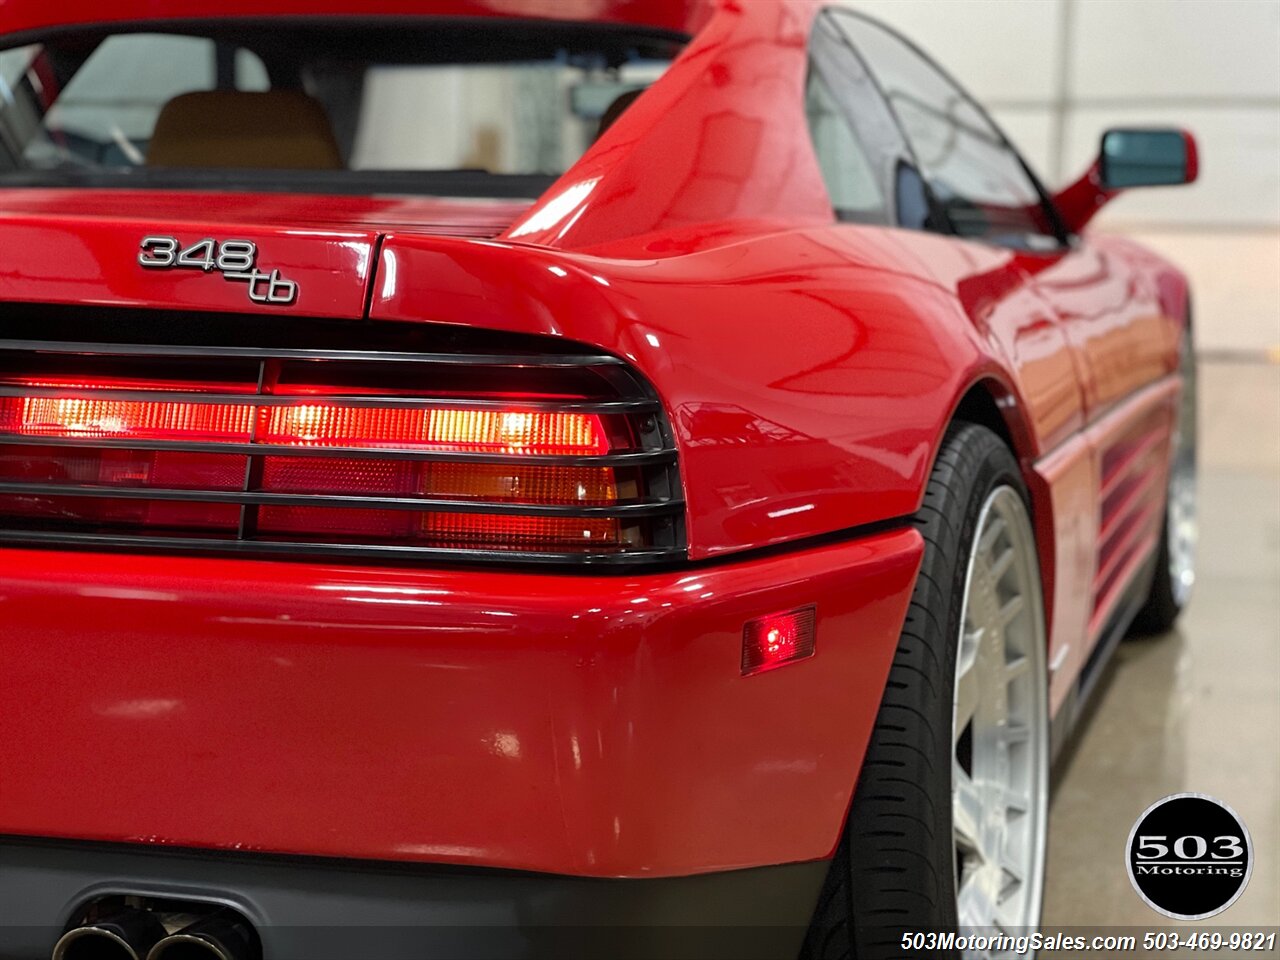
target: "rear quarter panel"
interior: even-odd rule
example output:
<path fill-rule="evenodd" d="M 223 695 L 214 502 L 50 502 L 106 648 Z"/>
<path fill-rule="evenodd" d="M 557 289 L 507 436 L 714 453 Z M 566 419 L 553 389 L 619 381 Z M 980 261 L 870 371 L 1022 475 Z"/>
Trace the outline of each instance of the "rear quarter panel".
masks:
<path fill-rule="evenodd" d="M 969 385 L 985 376 L 1000 382 L 1010 398 L 1018 395 L 994 352 L 967 320 L 956 299 L 906 257 L 897 231 L 833 227 L 755 237 L 700 253 L 664 259 L 626 260 L 528 248 L 506 243 L 453 241 L 393 234 L 386 242 L 371 314 L 376 319 L 457 323 L 566 337 L 617 353 L 634 363 L 658 389 L 677 434 L 689 513 L 691 558 L 698 559 L 795 541 L 911 514 L 918 505 L 939 438 L 958 399 Z"/>

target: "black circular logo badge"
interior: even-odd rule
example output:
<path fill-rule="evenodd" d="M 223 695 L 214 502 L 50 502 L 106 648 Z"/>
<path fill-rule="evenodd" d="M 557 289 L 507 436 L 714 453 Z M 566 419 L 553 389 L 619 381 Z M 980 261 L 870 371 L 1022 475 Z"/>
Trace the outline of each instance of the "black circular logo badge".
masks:
<path fill-rule="evenodd" d="M 1235 811 L 1219 801 L 1203 794 L 1184 793 L 1167 797 L 1150 806 L 1138 819 L 1129 836 L 1126 857 L 1129 879 L 1142 899 L 1156 911 L 1174 919 L 1196 920 L 1214 916 L 1229 907 L 1243 892 L 1253 868 L 1253 853 L 1249 832 Z"/>

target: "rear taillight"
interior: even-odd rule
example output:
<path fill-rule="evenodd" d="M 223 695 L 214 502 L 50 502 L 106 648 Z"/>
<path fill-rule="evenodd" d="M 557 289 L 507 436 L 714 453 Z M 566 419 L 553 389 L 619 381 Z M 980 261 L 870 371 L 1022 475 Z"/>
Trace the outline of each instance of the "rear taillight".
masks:
<path fill-rule="evenodd" d="M 682 508 L 670 435 L 653 394 L 627 367 L 611 357 L 571 354 L 396 354 L 263 350 L 246 364 L 247 349 L 170 348 L 8 342 L 0 345 L 0 538 L 52 542 L 87 539 L 123 545 L 258 549 L 268 552 L 451 553 L 568 560 L 667 559 L 682 555 Z"/>
<path fill-rule="evenodd" d="M 0 397 L 0 432 L 20 435 L 72 439 L 120 439 L 226 441 L 246 442 L 251 438 L 252 408 L 193 403 L 160 403 L 148 401 L 126 401 L 96 398 L 93 394 L 104 392 L 90 383 L 41 389 L 61 390 L 78 396 Z"/>

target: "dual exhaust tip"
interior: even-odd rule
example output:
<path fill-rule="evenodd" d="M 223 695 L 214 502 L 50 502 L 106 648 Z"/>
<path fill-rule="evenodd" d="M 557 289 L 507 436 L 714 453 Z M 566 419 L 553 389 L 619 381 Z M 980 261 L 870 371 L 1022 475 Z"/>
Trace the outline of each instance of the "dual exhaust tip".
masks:
<path fill-rule="evenodd" d="M 194 921 L 170 933 L 157 913 L 137 908 L 126 908 L 105 918 L 72 928 L 59 939 L 53 950 L 51 960 L 259 960 L 261 955 L 254 932 L 247 922 L 231 911 L 222 911 Z"/>

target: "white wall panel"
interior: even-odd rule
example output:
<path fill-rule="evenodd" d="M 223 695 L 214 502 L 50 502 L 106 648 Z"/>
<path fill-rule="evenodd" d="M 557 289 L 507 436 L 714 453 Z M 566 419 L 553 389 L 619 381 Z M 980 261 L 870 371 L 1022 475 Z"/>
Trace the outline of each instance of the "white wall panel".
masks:
<path fill-rule="evenodd" d="M 1068 179 L 1076 175 L 1097 152 L 1100 133 L 1109 126 L 1182 126 L 1194 132 L 1200 145 L 1201 169 L 1199 182 L 1188 187 L 1134 190 L 1115 200 L 1100 215 L 1115 222 L 1192 225 L 1280 226 L 1280 111 L 1265 109 L 1198 109 L 1153 107 L 1121 111 L 1081 110 L 1069 116 L 1066 152 Z"/>
<path fill-rule="evenodd" d="M 1139 237 L 1186 268 L 1196 289 L 1201 345 L 1209 349 L 1268 350 L 1280 349 L 1280 0 L 865 0 L 853 4 L 916 40 L 992 108 L 997 119 L 1051 188 L 1076 177 L 1096 155 L 1101 132 L 1110 125 L 1166 125 L 1187 127 L 1197 135 L 1201 148 L 1201 181 L 1191 187 L 1131 191 L 1106 208 L 1094 224 L 1100 230 L 1140 231 Z"/>
<path fill-rule="evenodd" d="M 944 0 L 859 0 L 849 5 L 894 27 L 922 48 L 979 98 L 987 100 L 1047 100 L 1053 96 L 1059 66 L 1057 33 L 1062 0 Z"/>
<path fill-rule="evenodd" d="M 1071 52 L 1072 93 L 1081 98 L 1143 98 L 1280 97 L 1280 4 L 1267 0 L 1074 0 Z"/>
<path fill-rule="evenodd" d="M 1136 232 L 1125 230 L 1125 234 L 1166 256 L 1188 273 L 1192 286 L 1198 346 L 1201 350 L 1251 351 L 1273 349 L 1280 344 L 1280 230 L 1252 232 Z"/>

